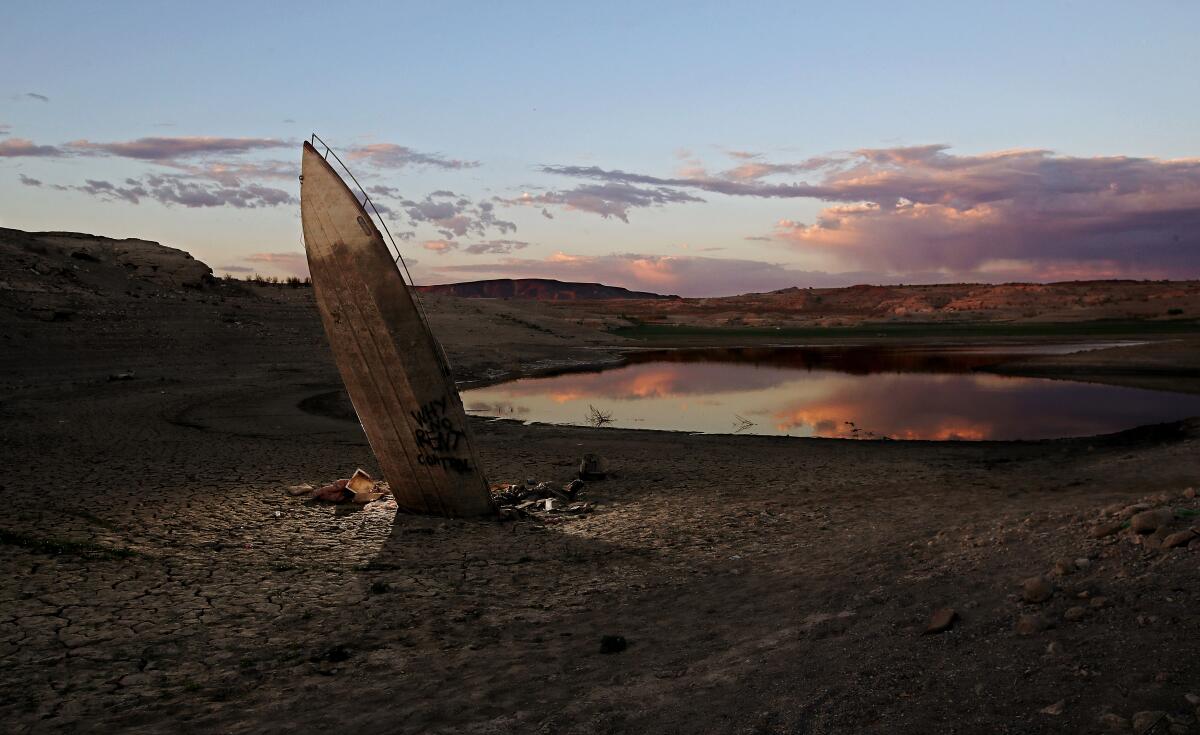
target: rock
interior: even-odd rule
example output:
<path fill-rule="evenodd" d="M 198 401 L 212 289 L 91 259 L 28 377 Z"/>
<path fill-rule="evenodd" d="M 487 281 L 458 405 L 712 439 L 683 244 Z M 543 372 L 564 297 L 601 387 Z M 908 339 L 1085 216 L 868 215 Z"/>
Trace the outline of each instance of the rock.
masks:
<path fill-rule="evenodd" d="M 1023 615 L 1018 618 L 1015 627 L 1015 632 L 1019 635 L 1026 636 L 1036 634 L 1045 630 L 1050 627 L 1049 621 L 1040 615 Z"/>
<path fill-rule="evenodd" d="M 1182 491 L 1182 497 L 1189 499 L 1195 499 L 1197 495 L 1195 488 L 1189 487 Z"/>
<path fill-rule="evenodd" d="M 1063 654 L 1063 649 L 1061 645 L 1058 641 L 1051 641 L 1047 646 L 1046 651 L 1046 655 L 1051 656 L 1057 656 Z"/>
<path fill-rule="evenodd" d="M 948 630 L 958 618 L 957 612 L 952 608 L 945 607 L 935 610 L 931 616 L 926 628 L 923 634 L 933 634 L 942 632 Z"/>
<path fill-rule="evenodd" d="M 287 487 L 287 493 L 292 496 L 307 495 L 313 493 L 314 487 L 310 484 L 305 483 L 305 484 L 294 485 Z"/>
<path fill-rule="evenodd" d="M 1058 559 L 1054 565 L 1054 573 L 1059 576 L 1067 576 L 1071 574 L 1075 571 L 1075 567 L 1074 562 L 1068 559 Z"/>
<path fill-rule="evenodd" d="M 1187 702 L 1194 707 L 1200 706 L 1200 696 L 1192 693 L 1188 693 L 1183 696 Z"/>
<path fill-rule="evenodd" d="M 1104 538 L 1111 535 L 1118 533 L 1122 530 L 1123 522 L 1119 521 L 1101 523 L 1092 527 L 1088 533 L 1089 538 L 1096 539 Z"/>
<path fill-rule="evenodd" d="M 1099 718 L 1102 725 L 1111 730 L 1122 731 L 1128 731 L 1131 725 L 1129 720 L 1121 716 L 1114 713 L 1106 713 Z"/>
<path fill-rule="evenodd" d="M 1065 710 L 1066 703 L 1065 700 L 1060 700 L 1038 711 L 1041 712 L 1039 713 L 1054 716 L 1062 715 Z"/>
<path fill-rule="evenodd" d="M 1052 584 L 1043 577 L 1037 576 L 1025 579 L 1022 583 L 1022 597 L 1025 602 L 1032 603 L 1042 603 L 1050 599 L 1053 594 L 1054 589 Z"/>
<path fill-rule="evenodd" d="M 1097 609 L 1102 608 L 1107 604 L 1107 598 L 1104 596 L 1098 596 L 1091 599 L 1090 603 L 1090 607 Z"/>
<path fill-rule="evenodd" d="M 1174 517 L 1174 512 L 1167 508 L 1156 508 L 1158 509 L 1149 510 L 1138 513 L 1131 518 L 1131 528 L 1135 533 L 1144 534 L 1152 533 L 1169 523 Z"/>
<path fill-rule="evenodd" d="M 600 646 L 600 654 L 613 654 L 622 652 L 626 650 L 628 646 L 626 639 L 622 636 L 616 635 L 605 635 L 601 637 Z"/>
<path fill-rule="evenodd" d="M 1083 619 L 1086 613 L 1085 608 L 1078 606 L 1074 606 L 1067 609 L 1064 613 L 1064 619 L 1070 622 L 1076 622 Z"/>
<path fill-rule="evenodd" d="M 116 373 L 108 375 L 108 380 L 109 382 L 134 380 L 135 374 L 132 370 L 127 372 Z"/>
<path fill-rule="evenodd" d="M 1075 567 L 1081 571 L 1085 571 L 1090 568 L 1091 564 L 1091 560 L 1085 557 L 1081 557 L 1074 560 Z"/>
<path fill-rule="evenodd" d="M 1163 711 L 1141 711 L 1133 715 L 1132 722 L 1133 732 L 1137 735 L 1142 735 L 1151 731 L 1161 720 L 1165 720 L 1167 714 Z"/>
<path fill-rule="evenodd" d="M 1166 538 L 1169 534 L 1166 527 L 1164 526 L 1157 529 L 1155 532 L 1137 537 L 1142 540 L 1143 546 L 1150 549 L 1157 549 L 1161 548 Z"/>
<path fill-rule="evenodd" d="M 1198 536 L 1194 528 L 1170 534 L 1163 539 L 1162 548 L 1167 549 L 1174 548 L 1187 545 Z"/>

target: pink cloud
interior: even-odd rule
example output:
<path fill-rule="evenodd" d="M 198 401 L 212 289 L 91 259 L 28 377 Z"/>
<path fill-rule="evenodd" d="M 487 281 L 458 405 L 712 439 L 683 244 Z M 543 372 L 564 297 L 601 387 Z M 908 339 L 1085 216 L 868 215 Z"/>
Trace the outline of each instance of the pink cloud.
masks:
<path fill-rule="evenodd" d="M 0 142 L 0 157 L 56 157 L 64 155 L 62 150 L 54 146 L 38 145 L 27 139 L 21 138 L 10 138 Z"/>
<path fill-rule="evenodd" d="M 597 282 L 635 290 L 687 296 L 715 296 L 767 291 L 796 286 L 834 286 L 891 281 L 896 279 L 885 275 L 864 272 L 835 274 L 794 270 L 779 264 L 752 260 L 713 258 L 698 256 L 671 256 L 631 253 L 591 256 L 565 253 L 560 251 L 542 259 L 505 258 L 498 262 L 437 266 L 422 271 L 420 283 L 440 283 L 485 278 L 553 278 L 566 281 Z"/>
<path fill-rule="evenodd" d="M 295 145 L 289 141 L 267 138 L 229 138 L 206 136 L 186 136 L 182 137 L 147 137 L 129 141 L 102 143 L 83 139 L 66 143 L 65 147 L 75 152 L 85 154 L 104 154 L 128 158 L 157 161 L 202 155 L 221 154 L 236 154 Z"/>
<path fill-rule="evenodd" d="M 751 153 L 736 153 L 737 167 L 715 176 L 665 178 L 591 166 L 546 166 L 543 172 L 665 192 L 691 189 L 727 195 L 779 199 L 810 198 L 832 203 L 812 222 L 780 221 L 775 237 L 805 251 L 819 253 L 840 267 L 885 272 L 937 271 L 977 279 L 1002 270 L 1036 279 L 1040 273 L 1101 272 L 1137 277 L 1194 277 L 1200 274 L 1200 158 L 1071 157 L 1044 150 L 1006 150 L 974 155 L 954 155 L 943 144 L 865 150 L 789 163 L 770 163 Z M 813 183 L 778 183 L 775 176 L 805 173 L 815 177 Z"/>
<path fill-rule="evenodd" d="M 302 277 L 309 275 L 306 255 L 302 253 L 286 252 L 267 252 L 252 254 L 243 258 L 245 262 L 266 266 L 268 270 L 273 270 Z"/>

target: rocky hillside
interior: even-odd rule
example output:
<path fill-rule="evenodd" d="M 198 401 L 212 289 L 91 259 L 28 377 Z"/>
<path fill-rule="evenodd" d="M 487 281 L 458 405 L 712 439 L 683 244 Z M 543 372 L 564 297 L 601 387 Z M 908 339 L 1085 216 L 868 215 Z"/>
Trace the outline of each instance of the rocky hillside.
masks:
<path fill-rule="evenodd" d="M 551 301 L 654 299 L 678 299 L 678 296 L 632 291 L 624 288 L 595 283 L 566 282 L 550 279 L 495 279 L 449 284 L 418 286 L 421 291 L 452 295 L 465 298 L 509 298 Z"/>
<path fill-rule="evenodd" d="M 118 298 L 168 295 L 184 289 L 196 290 L 214 283 L 211 268 L 184 251 L 141 239 L 116 239 L 80 233 L 60 232 L 28 232 L 0 227 L 0 307 L 10 314 L 46 319 L 62 318 L 79 310 L 91 310 L 99 303 Z"/>

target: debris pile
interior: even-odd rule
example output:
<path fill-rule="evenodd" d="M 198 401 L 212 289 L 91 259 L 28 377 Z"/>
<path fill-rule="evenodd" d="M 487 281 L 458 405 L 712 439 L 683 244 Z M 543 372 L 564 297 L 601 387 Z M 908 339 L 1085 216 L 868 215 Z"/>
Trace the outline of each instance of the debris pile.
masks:
<path fill-rule="evenodd" d="M 388 493 L 383 483 L 377 483 L 363 469 L 356 469 L 355 473 L 349 478 L 340 479 L 316 489 L 310 484 L 292 485 L 287 490 L 288 494 L 294 496 L 306 496 L 313 500 L 339 504 L 343 503 L 366 504 L 381 498 Z"/>
<path fill-rule="evenodd" d="M 579 499 L 585 488 L 582 480 L 576 479 L 562 486 L 549 482 L 538 482 L 531 478 L 522 483 L 492 485 L 491 490 L 493 500 L 503 515 L 561 514 L 572 515 L 586 514 L 594 509 L 594 504 Z"/>

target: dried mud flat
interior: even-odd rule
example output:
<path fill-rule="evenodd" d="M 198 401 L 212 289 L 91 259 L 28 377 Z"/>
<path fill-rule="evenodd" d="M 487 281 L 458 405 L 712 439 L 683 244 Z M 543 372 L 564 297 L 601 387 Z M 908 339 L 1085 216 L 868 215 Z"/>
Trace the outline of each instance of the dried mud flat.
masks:
<path fill-rule="evenodd" d="M 387 501 L 356 508 L 312 504 L 285 494 L 288 484 L 326 481 L 375 464 L 356 424 L 297 408 L 339 385 L 306 291 L 262 289 L 254 296 L 218 291 L 161 291 L 102 303 L 49 322 L 17 309 L 2 310 L 0 560 L 0 719 L 6 732 L 402 732 L 547 733 L 1134 732 L 1135 723 L 1162 732 L 1198 732 L 1200 549 L 1161 547 L 1166 534 L 1092 533 L 1146 506 L 1174 510 L 1173 533 L 1195 524 L 1200 502 L 1183 491 L 1200 483 L 1200 421 L 1089 439 L 1023 443 L 867 442 L 689 435 L 473 421 L 491 479 L 568 481 L 584 451 L 604 455 L 615 474 L 584 489 L 597 511 L 548 524 L 397 517 Z M 611 338 L 502 303 L 432 299 L 434 321 L 464 379 L 493 379 L 507 372 L 616 359 Z M 1054 590 L 1043 602 L 1025 602 L 1022 581 L 1043 574 Z M 944 607 L 956 613 L 949 630 L 925 635 L 931 616 Z M 625 637 L 626 650 L 601 654 L 605 635 Z"/>

